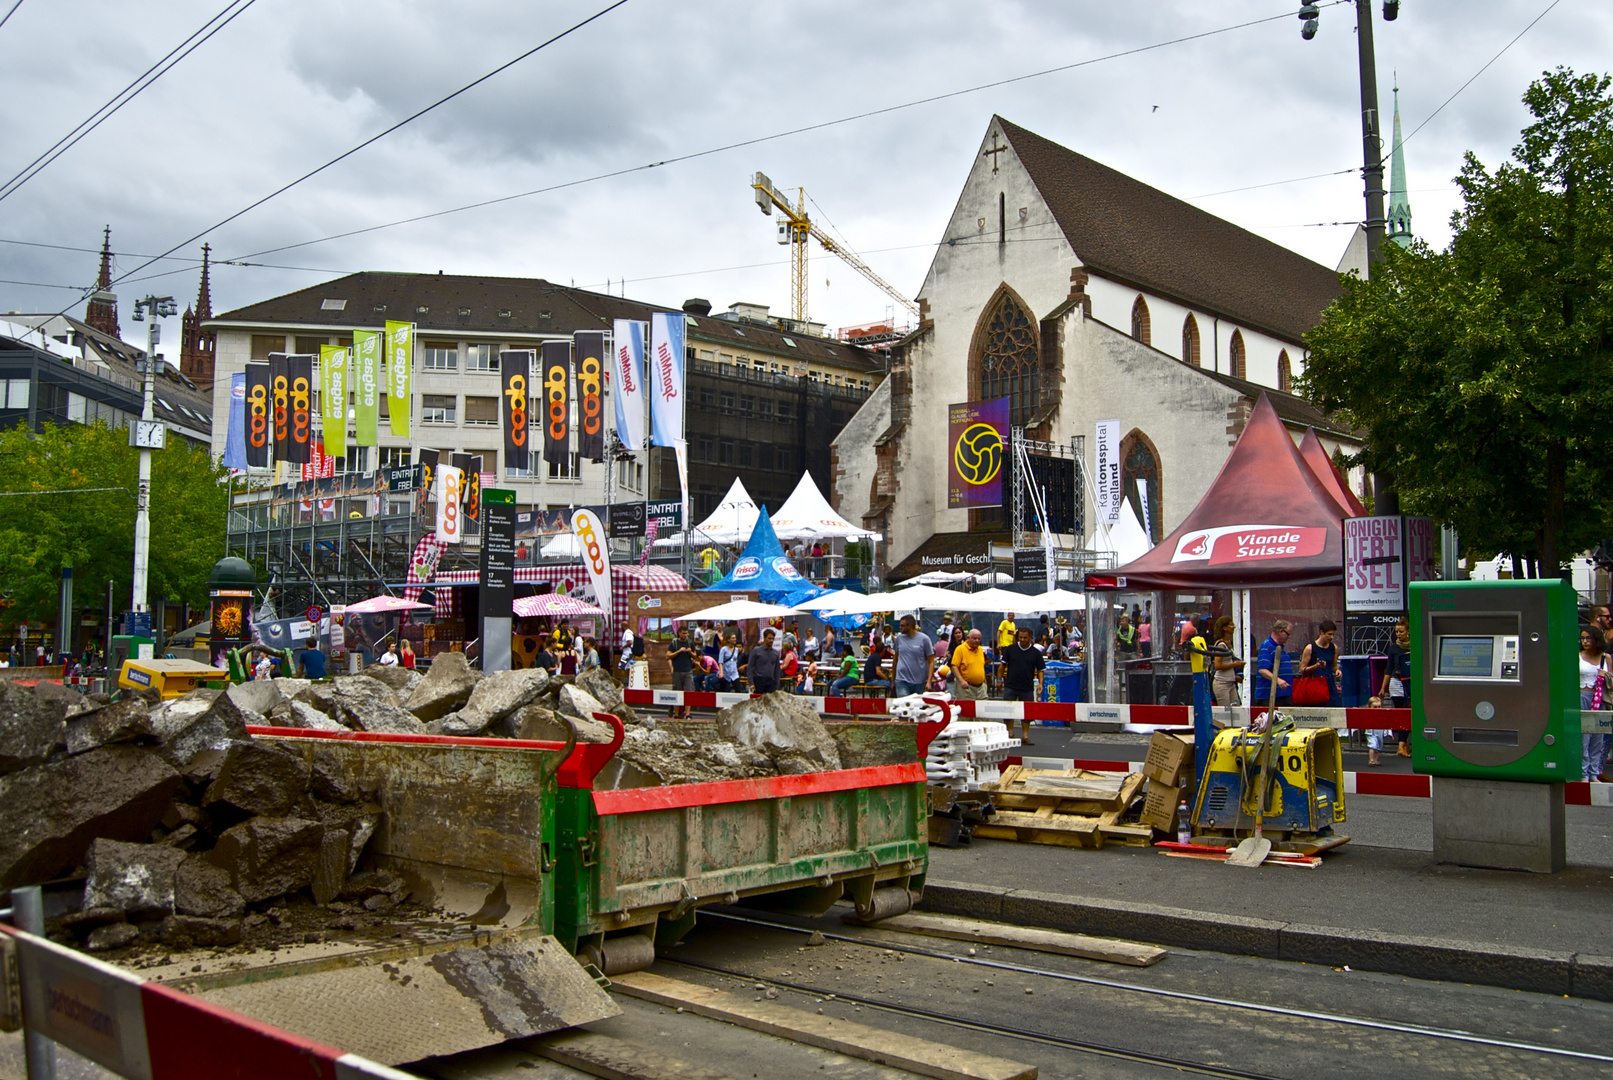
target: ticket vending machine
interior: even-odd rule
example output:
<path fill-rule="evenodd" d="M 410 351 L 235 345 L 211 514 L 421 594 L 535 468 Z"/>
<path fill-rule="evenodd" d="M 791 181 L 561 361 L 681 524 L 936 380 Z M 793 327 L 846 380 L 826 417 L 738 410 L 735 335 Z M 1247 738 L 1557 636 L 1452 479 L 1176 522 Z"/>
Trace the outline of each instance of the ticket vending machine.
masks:
<path fill-rule="evenodd" d="M 1578 597 L 1570 582 L 1555 580 L 1416 582 L 1411 585 L 1410 610 L 1413 656 L 1412 728 L 1409 741 L 1415 772 L 1432 776 L 1435 858 L 1467 865 L 1554 872 L 1565 865 L 1563 783 L 1578 778 L 1581 749 L 1577 659 Z"/>

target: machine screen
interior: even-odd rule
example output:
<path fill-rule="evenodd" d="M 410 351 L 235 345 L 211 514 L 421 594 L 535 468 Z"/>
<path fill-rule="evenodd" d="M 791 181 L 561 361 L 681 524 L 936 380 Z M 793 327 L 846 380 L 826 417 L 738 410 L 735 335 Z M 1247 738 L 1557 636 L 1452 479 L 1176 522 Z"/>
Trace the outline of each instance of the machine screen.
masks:
<path fill-rule="evenodd" d="M 1439 640 L 1438 677 L 1492 678 L 1494 670 L 1495 638 L 1488 636 L 1441 636 Z"/>

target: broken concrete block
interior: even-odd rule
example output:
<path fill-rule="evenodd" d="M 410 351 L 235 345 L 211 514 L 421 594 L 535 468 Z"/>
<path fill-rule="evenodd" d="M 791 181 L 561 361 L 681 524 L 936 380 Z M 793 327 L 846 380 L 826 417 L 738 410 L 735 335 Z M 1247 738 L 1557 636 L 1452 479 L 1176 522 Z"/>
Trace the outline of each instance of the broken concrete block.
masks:
<path fill-rule="evenodd" d="M 402 700 L 406 700 L 422 680 L 422 676 L 416 671 L 396 665 L 386 666 L 372 663 L 361 671 L 362 676 L 380 681 L 391 689 Z"/>
<path fill-rule="evenodd" d="M 84 908 L 114 908 L 124 911 L 130 919 L 159 918 L 172 912 L 174 905 L 175 874 L 187 855 L 183 850 L 160 844 L 135 844 L 97 838 L 90 844 L 86 860 L 87 875 L 84 896 Z"/>
<path fill-rule="evenodd" d="M 257 680 L 231 685 L 225 691 L 238 708 L 266 716 L 278 705 L 286 699 L 281 691 L 275 684 L 275 680 Z"/>
<path fill-rule="evenodd" d="M 589 693 L 576 685 L 565 685 L 560 688 L 557 700 L 557 712 L 573 718 L 592 721 L 596 712 L 610 712 L 603 705 Z"/>
<path fill-rule="evenodd" d="M 406 708 L 423 722 L 429 722 L 461 708 L 469 699 L 481 677 L 480 673 L 471 668 L 464 654 L 459 652 L 446 652 L 433 658 L 427 674 L 415 688 L 406 704 Z"/>
<path fill-rule="evenodd" d="M 312 706 L 300 701 L 289 701 L 278 704 L 268 718 L 271 725 L 277 726 L 316 730 L 339 731 L 349 730 L 343 724 L 320 712 Z"/>
<path fill-rule="evenodd" d="M 205 854 L 189 855 L 180 865 L 175 874 L 173 909 L 178 914 L 211 918 L 237 918 L 245 912 L 245 900 L 233 889 L 229 872 L 214 865 Z"/>
<path fill-rule="evenodd" d="M 208 786 L 202 802 L 203 808 L 232 820 L 254 815 L 284 816 L 308 789 L 311 768 L 299 757 L 259 743 L 248 741 L 232 743 L 226 751 L 216 779 Z"/>
<path fill-rule="evenodd" d="M 232 886 L 249 904 L 296 891 L 310 884 L 317 868 L 321 843 L 325 829 L 322 823 L 297 818 L 256 817 L 233 827 L 221 835 L 209 858 L 213 864 L 229 873 Z"/>
<path fill-rule="evenodd" d="M 126 947 L 140 940 L 140 930 L 126 922 L 102 926 L 91 932 L 86 942 L 86 948 L 92 952 L 109 951 Z"/>
<path fill-rule="evenodd" d="M 42 701 L 26 688 L 17 686 L 8 681 L 0 681 L 0 776 L 43 763 L 56 751 L 65 745 L 66 729 L 64 720 L 65 708 Z"/>
<path fill-rule="evenodd" d="M 347 830 L 327 829 L 322 840 L 316 870 L 310 887 L 316 903 L 327 904 L 336 899 L 348 876 L 351 839 Z"/>
<path fill-rule="evenodd" d="M 344 901 L 361 902 L 378 895 L 385 895 L 397 902 L 407 895 L 407 885 L 399 875 L 383 870 L 370 870 L 352 874 L 339 892 L 339 898 Z"/>
<path fill-rule="evenodd" d="M 155 734 L 151 724 L 147 705 L 137 697 L 104 706 L 91 708 L 74 716 L 66 722 L 66 746 L 69 754 L 79 754 L 103 745 L 122 743 L 155 741 Z"/>
<path fill-rule="evenodd" d="M 476 734 L 484 730 L 492 723 L 537 700 L 547 688 L 550 676 L 542 667 L 494 672 L 487 675 L 476 684 L 466 704 L 458 710 L 461 724 L 468 728 L 463 734 Z"/>
<path fill-rule="evenodd" d="M 0 829 L 0 893 L 18 885 L 42 882 L 83 862 L 90 843 L 97 837 L 135 842 L 147 839 L 183 782 L 178 772 L 151 752 L 127 746 L 108 746 L 0 778 L 0 803 L 6 825 Z"/>
<path fill-rule="evenodd" d="M 200 836 L 200 832 L 194 825 L 182 824 L 161 838 L 159 842 L 165 846 L 187 850 L 195 844 Z"/>
<path fill-rule="evenodd" d="M 425 726 L 415 713 L 393 704 L 377 701 L 366 701 L 349 697 L 342 700 L 342 721 L 351 728 L 368 732 L 402 734 L 421 734 L 425 732 Z"/>
<path fill-rule="evenodd" d="M 809 772 L 841 769 L 840 758 L 833 739 L 813 708 L 802 699 L 789 693 L 773 692 L 719 711 L 716 716 L 716 727 L 720 735 L 766 754 L 784 772 Z"/>
<path fill-rule="evenodd" d="M 86 709 L 93 707 L 77 689 L 42 678 L 33 689 L 35 697 L 46 705 L 54 713 L 59 710 L 64 719 L 69 718 Z"/>
<path fill-rule="evenodd" d="M 575 685 L 586 692 L 602 705 L 604 711 L 614 714 L 626 724 L 640 723 L 641 719 L 633 708 L 626 704 L 622 686 L 614 677 L 602 668 L 595 668 L 579 673 L 575 678 Z"/>
<path fill-rule="evenodd" d="M 239 707 L 223 690 L 197 689 L 179 698 L 163 702 L 151 711 L 150 718 L 154 733 L 160 742 L 162 756 L 178 767 L 187 764 L 198 754 L 209 749 L 222 749 L 230 740 L 247 740 L 246 721 Z"/>
<path fill-rule="evenodd" d="M 492 726 L 487 733 L 504 737 L 540 741 L 564 742 L 568 736 L 566 722 L 561 720 L 553 710 L 540 705 L 529 705 Z M 567 718 L 576 729 L 578 742 L 604 744 L 611 742 L 614 737 L 614 729 L 608 724 L 596 720 L 572 716 Z"/>
<path fill-rule="evenodd" d="M 309 789 L 318 799 L 331 803 L 346 804 L 358 801 L 363 794 L 355 780 L 345 758 L 327 747 L 314 746 L 312 756 Z"/>
<path fill-rule="evenodd" d="M 242 935 L 242 920 L 238 918 L 210 918 L 177 914 L 168 916 L 163 922 L 160 931 L 161 940 L 169 947 L 178 950 L 234 945 L 240 942 Z"/>

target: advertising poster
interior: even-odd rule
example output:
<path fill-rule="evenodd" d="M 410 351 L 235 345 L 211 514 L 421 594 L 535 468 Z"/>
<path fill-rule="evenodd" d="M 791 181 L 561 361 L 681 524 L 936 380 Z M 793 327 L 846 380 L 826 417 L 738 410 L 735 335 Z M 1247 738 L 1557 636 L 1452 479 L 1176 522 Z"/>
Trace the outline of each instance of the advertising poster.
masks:
<path fill-rule="evenodd" d="M 268 367 L 270 382 L 272 434 L 275 461 L 286 461 L 290 445 L 290 388 L 288 359 L 285 353 L 271 353 L 268 358 Z"/>
<path fill-rule="evenodd" d="M 603 421 L 603 374 L 604 334 L 600 332 L 579 332 L 574 335 L 575 349 L 576 387 L 579 409 L 578 452 L 582 458 L 595 462 L 603 461 L 604 454 Z"/>
<path fill-rule="evenodd" d="M 407 437 L 410 433 L 410 407 L 414 328 L 413 324 L 388 320 L 385 331 L 386 367 L 385 371 L 389 410 L 389 421 L 392 434 L 399 437 Z"/>
<path fill-rule="evenodd" d="M 269 464 L 269 451 L 272 422 L 272 399 L 270 365 L 263 363 L 248 363 L 245 368 L 246 384 L 246 460 L 249 468 L 266 468 Z"/>
<path fill-rule="evenodd" d="M 625 446 L 633 450 L 642 449 L 644 436 L 644 408 L 643 387 L 646 331 L 644 323 L 634 320 L 614 320 L 612 376 L 615 380 L 614 402 L 618 439 Z"/>
<path fill-rule="evenodd" d="M 350 388 L 348 380 L 349 349 L 326 345 L 321 347 L 320 365 L 322 432 L 325 452 L 333 458 L 346 458 L 347 396 Z"/>
<path fill-rule="evenodd" d="M 381 333 L 374 331 L 355 330 L 353 334 L 352 356 L 350 378 L 354 394 L 355 440 L 359 446 L 378 446 L 379 397 L 382 392 L 381 381 Z"/>
<path fill-rule="evenodd" d="M 437 497 L 436 481 L 440 455 L 437 449 L 419 448 L 417 452 L 417 464 L 420 472 L 417 509 L 416 514 L 423 514 L 426 504 Z"/>
<path fill-rule="evenodd" d="M 435 526 L 435 538 L 442 544 L 461 544 L 463 533 L 463 512 L 461 507 L 462 475 L 461 469 L 439 463 L 437 467 L 437 510 Z"/>
<path fill-rule="evenodd" d="M 1001 398 L 993 401 L 956 404 L 948 407 L 949 433 L 948 509 L 1002 506 L 1003 476 L 1007 455 L 1009 398 Z"/>
<path fill-rule="evenodd" d="M 462 471 L 461 507 L 465 520 L 469 522 L 476 522 L 480 520 L 481 497 L 481 476 L 482 456 L 462 453 L 454 453 L 451 459 L 454 466 Z"/>
<path fill-rule="evenodd" d="M 653 428 L 652 445 L 676 448 L 684 438 L 684 357 L 686 324 L 683 312 L 659 313 L 652 314 L 648 378 Z"/>
<path fill-rule="evenodd" d="M 246 374 L 236 373 L 230 376 L 231 382 L 226 448 L 223 457 L 223 464 L 235 474 L 243 473 L 247 469 L 245 400 L 246 394 Z"/>
<path fill-rule="evenodd" d="M 502 387 L 501 425 L 503 429 L 505 462 L 508 469 L 529 470 L 531 466 L 530 443 L 530 393 L 531 373 L 536 353 L 531 350 L 511 350 L 500 353 L 500 364 Z"/>
<path fill-rule="evenodd" d="M 1099 420 L 1095 425 L 1095 457 L 1094 480 L 1096 491 L 1095 515 L 1099 524 L 1109 526 L 1118 522 L 1122 507 L 1123 497 L 1120 455 L 1120 420 Z"/>
<path fill-rule="evenodd" d="M 545 444 L 544 460 L 552 464 L 564 464 L 569 462 L 570 448 L 570 356 L 571 346 L 569 342 L 544 342 L 541 352 L 542 386 L 544 398 Z"/>
<path fill-rule="evenodd" d="M 295 464 L 306 464 L 312 460 L 312 423 L 313 355 L 299 355 L 286 356 L 289 388 L 289 432 L 285 461 Z"/>
<path fill-rule="evenodd" d="M 611 611 L 611 570 L 605 528 L 597 514 L 587 509 L 578 509 L 572 515 L 572 528 L 581 549 L 583 563 L 587 569 L 595 595 L 595 605 L 607 612 Z"/>

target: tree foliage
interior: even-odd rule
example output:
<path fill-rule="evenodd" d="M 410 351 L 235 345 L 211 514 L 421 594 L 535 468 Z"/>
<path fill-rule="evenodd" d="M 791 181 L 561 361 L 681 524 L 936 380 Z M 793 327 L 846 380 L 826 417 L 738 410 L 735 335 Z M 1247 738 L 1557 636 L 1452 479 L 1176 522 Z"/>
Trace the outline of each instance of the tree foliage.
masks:
<path fill-rule="evenodd" d="M 10 601 L 8 616 L 17 621 L 55 622 L 61 566 L 72 564 L 77 605 L 98 606 L 110 579 L 119 610 L 130 604 L 139 451 L 128 445 L 128 431 L 72 424 L 63 426 L 46 425 L 37 435 L 20 426 L 0 432 L 0 595 Z M 199 606 L 206 603 L 208 574 L 222 554 L 227 493 L 225 474 L 205 449 L 193 449 L 175 438 L 162 450 L 153 452 L 150 515 L 149 599 L 168 598 Z"/>
<path fill-rule="evenodd" d="M 1523 99 L 1534 118 L 1508 161 L 1491 173 L 1469 152 L 1457 181 L 1465 204 L 1453 217 L 1453 240 L 1445 251 L 1391 245 L 1370 282 L 1348 276 L 1344 293 L 1306 340 L 1312 352 L 1300 387 L 1314 401 L 1367 433 L 1368 448 L 1353 460 L 1392 475 L 1406 510 L 1427 513 L 1457 528 L 1469 549 L 1537 558 L 1551 575 L 1566 557 L 1613 533 L 1613 501 L 1606 497 L 1613 471 L 1606 426 L 1613 409 L 1613 110 L 1609 78 L 1557 69 L 1531 84 Z"/>

